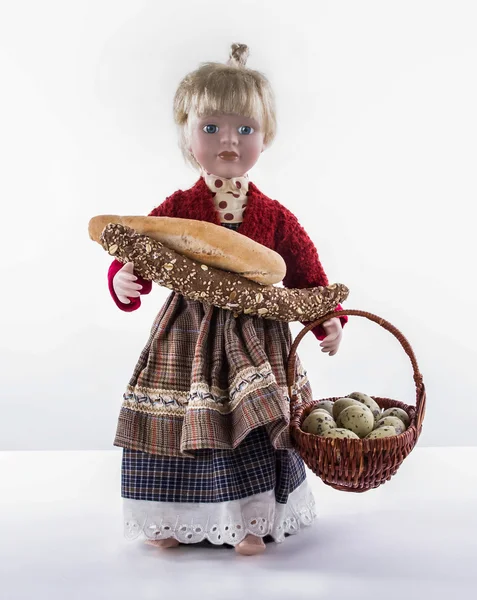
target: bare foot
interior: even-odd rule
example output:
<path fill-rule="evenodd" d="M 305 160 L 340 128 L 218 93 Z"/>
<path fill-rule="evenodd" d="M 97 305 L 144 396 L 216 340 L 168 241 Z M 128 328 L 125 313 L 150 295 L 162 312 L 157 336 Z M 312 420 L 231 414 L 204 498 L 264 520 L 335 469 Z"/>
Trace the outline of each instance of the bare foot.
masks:
<path fill-rule="evenodd" d="M 243 555 L 256 555 L 265 552 L 266 546 L 262 538 L 255 536 L 249 533 L 240 543 L 235 546 L 236 552 Z"/>
<path fill-rule="evenodd" d="M 173 538 L 166 538 L 168 539 L 158 540 L 146 540 L 146 544 L 152 545 L 158 547 L 162 549 L 171 548 L 179 546 L 179 541 Z"/>

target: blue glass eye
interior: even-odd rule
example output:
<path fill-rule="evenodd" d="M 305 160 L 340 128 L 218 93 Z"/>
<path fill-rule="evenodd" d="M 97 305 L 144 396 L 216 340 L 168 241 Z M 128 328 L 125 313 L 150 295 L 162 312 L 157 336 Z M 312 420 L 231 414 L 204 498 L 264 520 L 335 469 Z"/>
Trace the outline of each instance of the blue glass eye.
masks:
<path fill-rule="evenodd" d="M 218 126 L 210 124 L 208 124 L 203 127 L 203 131 L 210 134 L 216 133 L 218 130 Z"/>
<path fill-rule="evenodd" d="M 240 133 L 244 135 L 249 135 L 254 132 L 254 129 L 252 127 L 248 126 L 240 126 L 238 130 L 239 132 Z"/>

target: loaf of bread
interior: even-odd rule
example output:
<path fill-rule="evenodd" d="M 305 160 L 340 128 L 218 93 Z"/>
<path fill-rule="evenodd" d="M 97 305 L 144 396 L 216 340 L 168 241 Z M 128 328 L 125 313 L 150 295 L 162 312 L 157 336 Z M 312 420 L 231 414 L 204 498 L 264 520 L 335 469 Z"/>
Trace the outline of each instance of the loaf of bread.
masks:
<path fill-rule="evenodd" d="M 215 224 L 199 220 L 168 217 L 156 217 L 102 215 L 92 218 L 89 224 L 89 236 L 99 244 L 102 231 L 110 223 L 121 224 L 164 244 L 168 248 L 208 266 L 236 273 L 250 280 L 266 285 L 278 283 L 286 276 L 286 266 L 284 260 L 278 253 L 237 232 Z"/>
<path fill-rule="evenodd" d="M 134 271 L 143 278 L 148 279 L 177 292 L 190 299 L 214 305 L 220 308 L 231 310 L 237 318 L 241 314 L 254 315 L 269 319 L 284 321 L 313 321 L 334 310 L 348 295 L 348 289 L 343 284 L 335 284 L 327 286 L 301 289 L 292 289 L 259 284 L 237 274 L 210 267 L 203 262 L 194 261 L 150 238 L 122 225 L 110 223 L 100 235 L 100 241 L 105 250 L 123 263 L 134 262 Z"/>

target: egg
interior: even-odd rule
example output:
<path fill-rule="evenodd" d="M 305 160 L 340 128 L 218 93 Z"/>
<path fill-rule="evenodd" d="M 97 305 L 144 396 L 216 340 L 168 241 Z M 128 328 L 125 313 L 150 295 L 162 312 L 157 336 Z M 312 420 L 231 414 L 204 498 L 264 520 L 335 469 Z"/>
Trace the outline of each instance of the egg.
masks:
<path fill-rule="evenodd" d="M 380 419 L 376 424 L 376 428 L 383 426 L 392 426 L 395 428 L 397 435 L 398 435 L 405 431 L 406 427 L 404 423 L 398 417 L 392 416 L 388 416 Z"/>
<path fill-rule="evenodd" d="M 381 408 L 375 400 L 368 395 L 363 393 L 357 392 L 353 392 L 347 397 L 353 398 L 357 400 L 365 405 L 370 409 L 373 414 L 375 422 L 381 416 Z"/>
<path fill-rule="evenodd" d="M 353 399 L 346 397 L 344 397 L 337 400 L 333 403 L 333 418 L 337 421 L 342 410 L 350 406 L 355 405 L 359 406 L 361 403 L 355 399 Z"/>
<path fill-rule="evenodd" d="M 326 410 L 332 417 L 333 415 L 333 402 L 329 400 L 324 400 L 315 404 L 313 410 L 317 410 L 322 409 Z"/>
<path fill-rule="evenodd" d="M 392 426 L 383 426 L 374 430 L 367 435 L 365 439 L 378 439 L 395 436 L 397 435 L 396 429 Z"/>
<path fill-rule="evenodd" d="M 382 413 L 381 418 L 383 418 L 389 416 L 394 416 L 398 418 L 405 424 L 406 428 L 409 427 L 410 423 L 410 419 L 408 414 L 403 410 L 397 407 L 393 407 L 386 410 Z"/>
<path fill-rule="evenodd" d="M 309 433 L 316 435 L 320 435 L 327 429 L 336 427 L 336 423 L 333 418 L 328 412 L 323 409 L 319 409 L 311 412 L 304 420 L 301 428 L 304 432 Z"/>
<path fill-rule="evenodd" d="M 308 416 L 315 413 L 323 414 L 325 415 L 332 416 L 326 409 L 322 408 L 317 408 L 319 409 L 314 409 L 310 412 Z"/>
<path fill-rule="evenodd" d="M 374 416 L 370 409 L 366 405 L 362 404 L 358 406 L 350 406 L 344 409 L 340 414 L 338 420 L 338 425 L 352 431 L 357 434 L 359 438 L 364 438 L 373 430 L 374 424 Z"/>
<path fill-rule="evenodd" d="M 351 431 L 347 429 L 343 428 L 330 428 L 325 430 L 323 434 L 321 434 L 324 438 L 347 439 L 360 439 L 358 435 Z"/>

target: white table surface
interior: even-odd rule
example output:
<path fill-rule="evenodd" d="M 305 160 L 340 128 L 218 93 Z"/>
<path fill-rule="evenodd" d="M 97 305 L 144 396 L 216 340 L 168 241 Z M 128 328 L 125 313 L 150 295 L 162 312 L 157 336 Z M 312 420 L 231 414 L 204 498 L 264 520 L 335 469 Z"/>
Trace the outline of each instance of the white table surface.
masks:
<path fill-rule="evenodd" d="M 214 600 L 256 599 L 405 600 L 464 600 L 477 599 L 477 448 L 424 448 L 416 447 L 392 479 L 377 489 L 361 494 L 340 492 L 326 486 L 312 472 L 307 473 L 318 503 L 319 518 L 313 526 L 279 544 L 267 544 L 267 551 L 259 557 L 238 556 L 231 548 L 187 546 L 162 552 L 139 541 L 128 542 L 123 538 L 120 490 L 120 452 L 0 452 L 0 600 L 78 600 L 137 600 L 187 598 Z"/>

